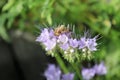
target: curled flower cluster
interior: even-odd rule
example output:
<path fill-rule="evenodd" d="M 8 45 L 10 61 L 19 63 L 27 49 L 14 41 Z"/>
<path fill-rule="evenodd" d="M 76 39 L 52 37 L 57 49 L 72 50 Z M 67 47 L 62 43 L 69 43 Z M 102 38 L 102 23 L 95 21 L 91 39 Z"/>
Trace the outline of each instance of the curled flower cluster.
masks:
<path fill-rule="evenodd" d="M 103 62 L 99 63 L 101 64 L 96 64 L 94 67 L 90 68 L 83 68 L 81 74 L 82 72 L 83 79 L 85 80 L 90 80 L 91 79 L 96 75 L 94 74 L 99 75 L 105 75 L 107 73 L 107 69 Z"/>
<path fill-rule="evenodd" d="M 45 76 L 47 80 L 73 80 L 74 78 L 74 74 L 72 73 L 62 74 L 62 73 L 59 67 L 57 67 L 53 64 L 50 64 L 44 73 L 44 77 Z"/>
<path fill-rule="evenodd" d="M 39 36 L 37 37 L 36 41 L 42 43 L 42 44 L 47 52 L 48 52 L 49 55 L 53 56 L 57 55 L 55 53 L 56 48 L 57 48 L 61 49 L 59 50 L 62 51 L 64 58 L 68 60 L 70 62 L 74 62 L 75 59 L 80 59 L 78 58 L 82 55 L 84 57 L 90 58 L 91 56 L 91 52 L 95 51 L 97 50 L 96 46 L 97 46 L 96 40 L 97 36 L 96 36 L 93 38 L 87 36 L 87 33 L 84 33 L 86 34 L 82 37 L 78 39 L 77 38 L 73 38 L 72 32 L 73 34 L 73 32 L 69 30 L 70 29 L 64 26 L 65 25 L 62 25 L 58 26 L 58 27 L 54 29 L 50 28 L 44 28 L 41 32 Z M 82 54 L 79 53 L 81 52 Z"/>

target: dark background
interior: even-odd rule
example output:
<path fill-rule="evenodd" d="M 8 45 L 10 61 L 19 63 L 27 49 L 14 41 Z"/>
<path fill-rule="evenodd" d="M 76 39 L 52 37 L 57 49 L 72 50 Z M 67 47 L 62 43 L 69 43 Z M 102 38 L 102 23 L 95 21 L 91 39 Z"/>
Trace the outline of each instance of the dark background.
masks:
<path fill-rule="evenodd" d="M 47 66 L 47 64 L 52 62 L 55 60 L 52 60 L 49 56 L 48 58 L 45 54 L 45 52 L 37 42 L 35 42 L 33 36 L 28 34 L 29 33 L 25 33 L 17 35 L 16 34 L 18 33 L 14 32 L 15 33 L 14 36 L 11 32 L 12 42 L 10 43 L 8 43 L 3 40 L 0 40 L 0 80 L 45 80 L 44 76 L 43 75 L 44 71 Z"/>

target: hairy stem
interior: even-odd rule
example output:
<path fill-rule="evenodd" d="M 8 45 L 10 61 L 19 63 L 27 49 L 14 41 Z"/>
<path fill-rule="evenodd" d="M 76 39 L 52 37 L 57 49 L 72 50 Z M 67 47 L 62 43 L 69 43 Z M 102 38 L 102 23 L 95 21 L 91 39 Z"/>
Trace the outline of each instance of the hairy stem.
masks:
<path fill-rule="evenodd" d="M 55 57 L 57 62 L 64 73 L 68 73 L 69 72 L 63 60 L 57 52 L 57 55 Z"/>
<path fill-rule="evenodd" d="M 79 69 L 75 63 L 71 63 L 71 65 L 75 71 L 77 75 L 79 78 L 79 80 L 82 80 L 82 78 L 80 74 L 80 70 Z"/>

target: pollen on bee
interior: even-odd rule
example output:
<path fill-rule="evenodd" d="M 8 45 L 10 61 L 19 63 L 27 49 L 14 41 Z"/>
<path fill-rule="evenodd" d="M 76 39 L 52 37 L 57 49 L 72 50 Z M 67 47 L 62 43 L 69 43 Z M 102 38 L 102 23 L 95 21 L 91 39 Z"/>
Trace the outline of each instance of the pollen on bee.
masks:
<path fill-rule="evenodd" d="M 58 26 L 57 28 L 55 28 L 54 32 L 55 36 L 59 36 L 59 35 L 64 33 L 69 32 L 69 29 L 64 26 L 66 25 L 62 25 Z"/>

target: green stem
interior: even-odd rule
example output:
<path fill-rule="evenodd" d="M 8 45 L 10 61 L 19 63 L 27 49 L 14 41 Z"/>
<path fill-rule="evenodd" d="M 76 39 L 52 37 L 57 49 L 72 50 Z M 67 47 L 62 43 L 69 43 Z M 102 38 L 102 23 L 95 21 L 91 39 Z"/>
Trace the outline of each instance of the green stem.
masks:
<path fill-rule="evenodd" d="M 55 57 L 57 62 L 64 73 L 68 73 L 68 70 L 64 62 L 58 53 L 57 54 Z"/>
<path fill-rule="evenodd" d="M 72 66 L 76 72 L 76 73 L 80 80 L 82 80 L 82 77 L 81 77 L 79 69 L 76 64 L 71 63 Z"/>

